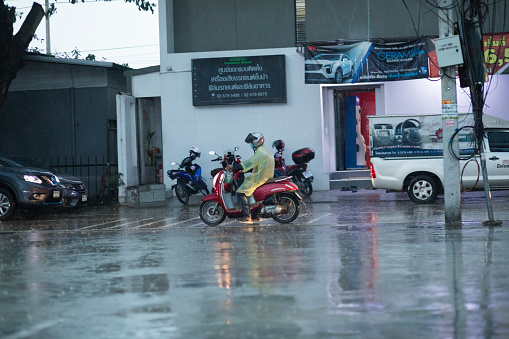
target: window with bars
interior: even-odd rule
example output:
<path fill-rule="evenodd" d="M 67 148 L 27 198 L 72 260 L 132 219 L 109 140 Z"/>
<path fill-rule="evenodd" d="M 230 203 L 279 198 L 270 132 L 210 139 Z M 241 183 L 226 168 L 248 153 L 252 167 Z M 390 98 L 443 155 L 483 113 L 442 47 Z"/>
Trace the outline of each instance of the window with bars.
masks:
<path fill-rule="evenodd" d="M 306 19 L 305 0 L 295 0 L 295 38 L 296 42 L 305 42 L 306 40 Z"/>

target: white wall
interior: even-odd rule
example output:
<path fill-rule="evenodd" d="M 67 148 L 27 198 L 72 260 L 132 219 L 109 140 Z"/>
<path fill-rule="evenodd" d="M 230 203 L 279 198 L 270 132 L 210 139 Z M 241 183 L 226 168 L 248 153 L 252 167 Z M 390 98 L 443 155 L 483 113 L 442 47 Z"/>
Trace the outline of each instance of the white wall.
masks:
<path fill-rule="evenodd" d="M 285 160 L 291 164 L 291 153 L 301 147 L 312 147 L 316 153 L 315 160 L 311 161 L 308 168 L 315 174 L 314 190 L 329 190 L 329 178 L 322 170 L 320 86 L 316 85 L 306 85 L 304 81 L 304 57 L 296 52 L 295 48 L 277 49 L 171 54 L 165 55 L 165 60 L 161 60 L 162 120 L 164 159 L 164 171 L 168 170 L 172 161 L 179 162 L 188 155 L 189 147 L 198 146 L 203 154 L 197 162 L 203 167 L 203 175 L 211 185 L 210 170 L 218 166 L 217 162 L 212 163 L 208 151 L 213 150 L 220 154 L 226 149 L 240 147 L 239 153 L 244 160 L 252 155 L 252 151 L 244 140 L 249 132 L 261 132 L 265 137 L 266 146 L 272 151 L 276 150 L 270 147 L 275 139 L 285 140 Z M 264 104 L 209 106 L 193 107 L 192 102 L 192 94 L 191 59 L 196 58 L 205 58 L 239 56 L 273 55 L 286 54 L 287 104 Z M 169 188 L 171 182 L 167 176 L 164 181 Z"/>
<path fill-rule="evenodd" d="M 153 73 L 149 73 L 135 76 L 132 77 L 132 95 L 137 98 L 156 97 L 161 97 L 161 83 L 158 71 Z"/>
<path fill-rule="evenodd" d="M 116 96 L 117 116 L 117 131 L 118 153 L 118 172 L 124 174 L 122 178 L 126 185 L 119 188 L 119 203 L 126 203 L 126 187 L 138 185 L 138 163 L 136 141 L 136 123 L 135 100 L 132 96 L 124 94 L 119 94 Z"/>
<path fill-rule="evenodd" d="M 442 114 L 441 97 L 441 81 L 419 80 L 407 80 L 409 81 L 389 82 L 384 84 L 385 96 L 385 115 L 398 114 Z M 509 111 L 507 108 L 509 104 L 509 75 L 499 75 L 491 78 L 491 84 L 486 82 L 485 87 L 487 93 L 485 106 L 483 112 L 487 114 L 507 120 L 509 120 Z M 472 112 L 471 103 L 469 95 L 470 92 L 468 88 L 461 88 L 458 81 L 457 88 L 457 104 L 459 113 L 468 113 Z"/>

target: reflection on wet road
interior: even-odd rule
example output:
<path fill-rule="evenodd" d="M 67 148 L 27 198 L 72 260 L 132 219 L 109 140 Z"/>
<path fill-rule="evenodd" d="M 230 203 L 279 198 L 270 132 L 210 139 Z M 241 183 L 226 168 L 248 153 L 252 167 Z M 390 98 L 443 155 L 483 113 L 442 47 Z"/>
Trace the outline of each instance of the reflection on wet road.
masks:
<path fill-rule="evenodd" d="M 246 226 L 228 220 L 219 227 L 207 227 L 198 219 L 197 204 L 139 208 L 115 207 L 90 207 L 70 213 L 47 214 L 35 219 L 16 218 L 0 225 L 0 338 L 353 338 L 509 338 L 509 271 L 506 266 L 509 255 L 509 207 L 507 194 L 494 200 L 495 216 L 505 222 L 498 228 L 481 227 L 486 215 L 480 199 L 466 199 L 463 205 L 463 226 L 461 230 L 447 230 L 443 224 L 443 204 L 419 206 L 397 196 L 375 193 L 332 195 L 316 192 L 315 201 L 307 201 L 298 219 L 292 224 L 282 225 L 268 219 L 257 225 Z"/>

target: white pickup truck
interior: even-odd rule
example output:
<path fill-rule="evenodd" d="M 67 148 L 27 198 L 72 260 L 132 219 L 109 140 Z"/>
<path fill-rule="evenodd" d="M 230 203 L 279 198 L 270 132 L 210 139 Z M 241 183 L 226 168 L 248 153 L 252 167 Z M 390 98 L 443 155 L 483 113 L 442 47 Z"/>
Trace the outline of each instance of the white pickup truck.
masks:
<path fill-rule="evenodd" d="M 443 194 L 444 169 L 443 164 L 442 115 L 392 115 L 390 116 L 369 116 L 371 178 L 373 187 L 390 191 L 397 191 L 406 192 L 411 200 L 417 203 L 433 203 L 439 194 Z M 485 131 L 484 149 L 490 189 L 496 190 L 509 189 L 509 122 L 492 116 L 484 115 L 483 120 Z M 482 190 L 484 187 L 479 155 L 476 155 L 467 160 L 460 160 L 460 183 L 463 190 Z M 474 126 L 473 114 L 460 114 L 458 120 L 458 132 L 455 137 L 459 140 L 460 150 L 459 158 L 466 158 L 474 152 L 475 146 L 472 129 L 464 126 Z"/>

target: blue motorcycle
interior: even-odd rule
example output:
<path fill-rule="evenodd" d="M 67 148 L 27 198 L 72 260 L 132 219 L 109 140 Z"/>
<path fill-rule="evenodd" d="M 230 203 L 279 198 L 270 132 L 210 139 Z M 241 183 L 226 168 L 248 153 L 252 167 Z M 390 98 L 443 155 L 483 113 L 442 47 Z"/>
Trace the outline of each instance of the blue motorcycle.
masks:
<path fill-rule="evenodd" d="M 168 170 L 167 175 L 173 180 L 177 180 L 176 184 L 172 186 L 179 201 L 183 204 L 188 204 L 190 196 L 199 193 L 207 196 L 209 193 L 205 180 L 201 175 L 201 167 L 197 164 L 192 162 L 197 158 L 199 158 L 201 153 L 197 147 L 192 147 L 190 151 L 190 155 L 183 160 L 180 165 L 174 162 L 170 165 L 179 165 L 179 170 Z"/>

